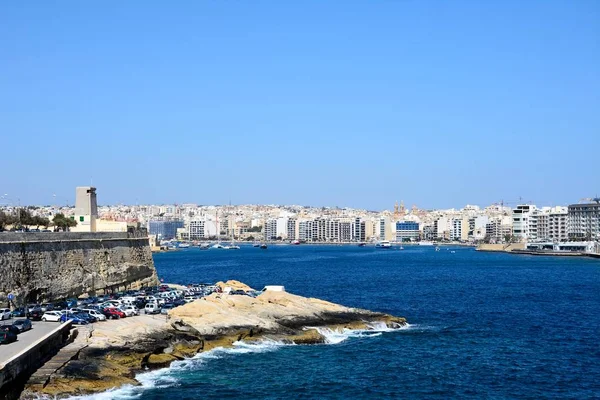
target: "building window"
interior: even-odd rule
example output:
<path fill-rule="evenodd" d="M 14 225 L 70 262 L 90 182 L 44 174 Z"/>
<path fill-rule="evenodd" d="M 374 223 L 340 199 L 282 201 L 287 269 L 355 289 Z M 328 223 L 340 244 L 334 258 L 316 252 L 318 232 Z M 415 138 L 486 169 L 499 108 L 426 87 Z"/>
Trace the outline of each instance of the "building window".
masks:
<path fill-rule="evenodd" d="M 80 222 L 84 222 L 84 216 L 80 216 L 79 219 Z"/>

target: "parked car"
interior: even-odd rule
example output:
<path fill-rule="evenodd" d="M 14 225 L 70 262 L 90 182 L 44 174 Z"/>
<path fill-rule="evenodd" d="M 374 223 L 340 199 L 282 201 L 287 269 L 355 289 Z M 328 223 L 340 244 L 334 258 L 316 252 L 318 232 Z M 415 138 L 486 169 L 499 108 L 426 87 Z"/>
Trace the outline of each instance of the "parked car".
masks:
<path fill-rule="evenodd" d="M 83 312 L 93 316 L 99 321 L 104 321 L 108 318 L 106 316 L 99 311 L 95 309 L 88 309 L 90 308 L 82 310 L 82 312 Z"/>
<path fill-rule="evenodd" d="M 84 318 L 80 318 L 77 314 L 70 314 L 66 313 L 61 316 L 60 322 L 66 322 L 67 320 L 71 320 L 73 324 L 80 325 L 87 325 L 88 321 Z"/>
<path fill-rule="evenodd" d="M 160 308 L 158 304 L 156 303 L 147 303 L 144 309 L 146 314 L 156 314 L 160 313 Z"/>
<path fill-rule="evenodd" d="M 37 308 L 32 311 L 31 311 L 27 314 L 27 318 L 28 318 L 34 321 L 39 321 L 41 320 L 44 313 L 43 312 L 41 309 L 42 308 Z"/>
<path fill-rule="evenodd" d="M 21 307 L 20 308 L 16 308 L 16 309 L 12 311 L 13 317 L 25 317 L 27 313 L 25 309 L 26 308 Z"/>
<path fill-rule="evenodd" d="M 118 308 L 125 313 L 127 317 L 139 315 L 139 310 L 137 307 L 130 305 L 125 305 L 127 306 L 122 306 Z"/>
<path fill-rule="evenodd" d="M 35 309 L 41 309 L 41 305 L 39 304 L 30 304 L 28 305 L 27 306 L 27 311 L 30 312 L 31 312 Z"/>
<path fill-rule="evenodd" d="M 54 309 L 53 305 L 50 303 L 44 303 L 40 305 L 42 306 L 41 307 L 42 311 L 46 312 L 47 311 L 53 311 Z"/>
<path fill-rule="evenodd" d="M 17 340 L 17 336 L 15 333 L 8 331 L 0 331 L 0 344 L 6 344 L 14 342 Z"/>
<path fill-rule="evenodd" d="M 42 316 L 41 320 L 45 322 L 47 321 L 54 322 L 60 322 L 60 319 L 62 315 L 62 313 L 58 311 L 46 311 Z"/>
<path fill-rule="evenodd" d="M 89 323 L 93 323 L 97 322 L 97 318 L 87 313 L 83 312 L 82 312 L 75 313 L 76 316 L 87 321 Z"/>
<path fill-rule="evenodd" d="M 13 316 L 11 310 L 7 308 L 1 308 L 0 311 L 0 320 L 10 319 Z"/>
<path fill-rule="evenodd" d="M 1 325 L 0 327 L 0 331 L 9 331 L 17 335 L 21 332 L 16 326 L 12 325 Z"/>
<path fill-rule="evenodd" d="M 13 324 L 13 326 L 17 327 L 21 332 L 24 332 L 28 330 L 32 329 L 32 324 L 30 320 L 26 319 L 22 319 L 15 321 Z"/>
<path fill-rule="evenodd" d="M 125 318 L 126 314 L 119 310 L 113 307 L 108 307 L 103 310 L 103 314 L 108 318 L 113 319 Z"/>

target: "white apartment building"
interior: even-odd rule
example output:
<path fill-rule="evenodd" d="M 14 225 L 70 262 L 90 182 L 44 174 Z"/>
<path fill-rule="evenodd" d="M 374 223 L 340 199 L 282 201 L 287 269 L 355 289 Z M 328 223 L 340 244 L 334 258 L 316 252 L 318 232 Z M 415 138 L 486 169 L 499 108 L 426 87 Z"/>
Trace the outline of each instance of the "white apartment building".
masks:
<path fill-rule="evenodd" d="M 277 220 L 275 219 L 267 219 L 265 223 L 263 228 L 264 236 L 265 240 L 275 240 L 277 236 Z"/>
<path fill-rule="evenodd" d="M 296 218 L 290 218 L 287 220 L 286 233 L 286 238 L 290 240 L 294 240 L 298 239 L 298 222 Z"/>
<path fill-rule="evenodd" d="M 543 241 L 560 242 L 568 240 L 568 211 L 567 207 L 545 207 L 538 210 L 532 214 L 532 222 L 535 218 L 535 235 L 531 234 L 529 241 Z"/>
<path fill-rule="evenodd" d="M 531 214 L 536 210 L 536 206 L 527 204 L 525 205 L 517 205 L 517 207 L 512 210 L 513 230 L 513 235 L 521 241 L 525 241 L 529 239 L 537 239 L 537 219 L 535 216 L 531 222 L 530 220 Z"/>
<path fill-rule="evenodd" d="M 469 218 L 452 218 L 449 229 L 449 240 L 456 240 L 465 241 L 468 239 L 469 227 Z"/>
<path fill-rule="evenodd" d="M 600 199 L 593 199 L 594 203 L 568 205 L 568 235 L 571 240 L 600 240 Z"/>

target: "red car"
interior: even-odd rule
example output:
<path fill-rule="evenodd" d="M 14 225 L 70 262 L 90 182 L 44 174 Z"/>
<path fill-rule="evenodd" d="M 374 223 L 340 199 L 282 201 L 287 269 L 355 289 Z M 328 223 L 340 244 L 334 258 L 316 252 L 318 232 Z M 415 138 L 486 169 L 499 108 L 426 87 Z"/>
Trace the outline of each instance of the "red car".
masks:
<path fill-rule="evenodd" d="M 125 318 L 126 314 L 123 312 L 115 308 L 104 308 L 103 313 L 107 318 L 114 319 Z"/>

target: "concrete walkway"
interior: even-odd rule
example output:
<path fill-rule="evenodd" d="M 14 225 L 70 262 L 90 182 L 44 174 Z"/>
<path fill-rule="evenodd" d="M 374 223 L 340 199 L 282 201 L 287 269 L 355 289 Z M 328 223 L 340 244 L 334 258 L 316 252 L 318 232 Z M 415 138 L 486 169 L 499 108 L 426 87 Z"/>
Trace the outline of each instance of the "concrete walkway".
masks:
<path fill-rule="evenodd" d="M 75 358 L 82 349 L 88 346 L 88 340 L 93 330 L 93 325 L 88 325 L 84 326 L 79 326 L 71 330 L 71 335 L 75 336 L 74 341 L 60 349 L 58 353 L 36 371 L 29 379 L 27 385 L 40 385 L 43 387 L 49 379 L 51 375 L 64 366 L 66 363 Z"/>

